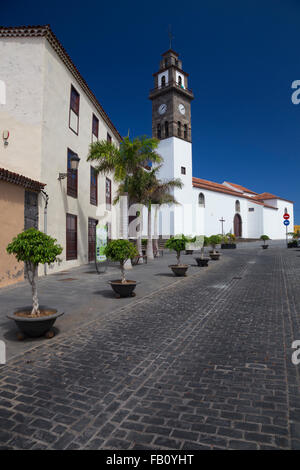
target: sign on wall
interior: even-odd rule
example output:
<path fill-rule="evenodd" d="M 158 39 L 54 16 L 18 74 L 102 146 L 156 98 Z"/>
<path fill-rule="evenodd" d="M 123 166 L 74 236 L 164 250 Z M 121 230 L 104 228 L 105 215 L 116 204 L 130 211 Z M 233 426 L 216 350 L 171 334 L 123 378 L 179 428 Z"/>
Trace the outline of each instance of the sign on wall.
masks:
<path fill-rule="evenodd" d="M 98 224 L 96 227 L 96 258 L 97 262 L 102 262 L 106 261 L 106 257 L 104 253 L 105 248 L 107 245 L 108 237 L 108 233 L 107 226 Z"/>

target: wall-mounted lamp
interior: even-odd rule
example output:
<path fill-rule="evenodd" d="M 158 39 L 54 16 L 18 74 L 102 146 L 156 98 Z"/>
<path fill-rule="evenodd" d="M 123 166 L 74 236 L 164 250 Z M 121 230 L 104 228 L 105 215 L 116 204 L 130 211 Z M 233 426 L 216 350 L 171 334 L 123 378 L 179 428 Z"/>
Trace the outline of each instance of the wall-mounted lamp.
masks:
<path fill-rule="evenodd" d="M 79 163 L 80 161 L 80 157 L 79 159 L 78 155 L 72 155 L 71 159 L 70 157 L 70 162 L 71 170 L 78 170 Z M 58 181 L 59 180 L 61 180 L 67 177 L 68 175 L 68 173 L 59 173 Z"/>
<path fill-rule="evenodd" d="M 9 131 L 8 130 L 4 130 L 6 131 L 3 131 L 3 135 L 4 145 L 7 146 L 8 144 L 9 135 Z"/>

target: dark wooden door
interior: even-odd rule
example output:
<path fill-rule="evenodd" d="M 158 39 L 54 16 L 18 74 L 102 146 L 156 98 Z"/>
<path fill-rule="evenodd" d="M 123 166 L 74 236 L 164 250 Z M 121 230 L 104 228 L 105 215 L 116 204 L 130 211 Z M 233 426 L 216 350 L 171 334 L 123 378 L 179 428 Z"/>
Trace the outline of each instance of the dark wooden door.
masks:
<path fill-rule="evenodd" d="M 241 237 L 242 235 L 242 220 L 240 215 L 239 214 L 235 214 L 234 219 L 234 233 L 236 237 Z"/>
<path fill-rule="evenodd" d="M 95 260 L 96 240 L 96 225 L 98 224 L 98 220 L 89 217 L 88 222 L 88 258 L 89 262 Z"/>

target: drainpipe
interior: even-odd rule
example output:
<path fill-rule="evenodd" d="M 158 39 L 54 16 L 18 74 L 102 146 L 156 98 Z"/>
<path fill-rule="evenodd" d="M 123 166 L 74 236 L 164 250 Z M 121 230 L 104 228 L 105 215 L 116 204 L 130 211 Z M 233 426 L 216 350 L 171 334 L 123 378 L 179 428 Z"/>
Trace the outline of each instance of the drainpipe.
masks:
<path fill-rule="evenodd" d="M 44 233 L 47 234 L 47 211 L 49 196 L 44 190 L 41 190 L 42 196 L 43 196 L 45 201 L 44 214 Z M 44 274 L 46 277 L 47 273 L 47 265 L 45 262 L 44 267 Z"/>

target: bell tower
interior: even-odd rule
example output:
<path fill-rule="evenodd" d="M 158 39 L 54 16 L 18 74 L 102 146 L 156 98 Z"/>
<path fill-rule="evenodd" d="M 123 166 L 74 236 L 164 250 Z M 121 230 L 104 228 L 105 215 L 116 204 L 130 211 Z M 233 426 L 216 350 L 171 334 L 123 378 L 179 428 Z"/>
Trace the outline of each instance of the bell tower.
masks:
<path fill-rule="evenodd" d="M 154 89 L 151 90 L 149 97 L 152 102 L 152 135 L 160 140 L 172 137 L 177 137 L 191 143 L 191 102 L 194 97 L 192 91 L 188 89 L 188 74 L 182 70 L 182 62 L 176 52 L 170 49 L 162 55 L 159 71 L 153 74 L 154 78 Z"/>
<path fill-rule="evenodd" d="M 174 188 L 174 196 L 181 207 L 174 208 L 174 221 L 171 234 L 175 235 L 181 233 L 192 234 L 192 214 L 188 215 L 187 206 L 191 206 L 192 198 L 192 147 L 191 124 L 191 102 L 194 98 L 193 92 L 188 87 L 188 74 L 182 70 L 182 62 L 177 54 L 172 48 L 162 55 L 158 72 L 154 73 L 154 87 L 150 92 L 149 98 L 152 102 L 152 136 L 160 140 L 158 151 L 165 160 L 158 176 L 162 179 L 180 178 L 183 184 L 182 189 Z"/>

